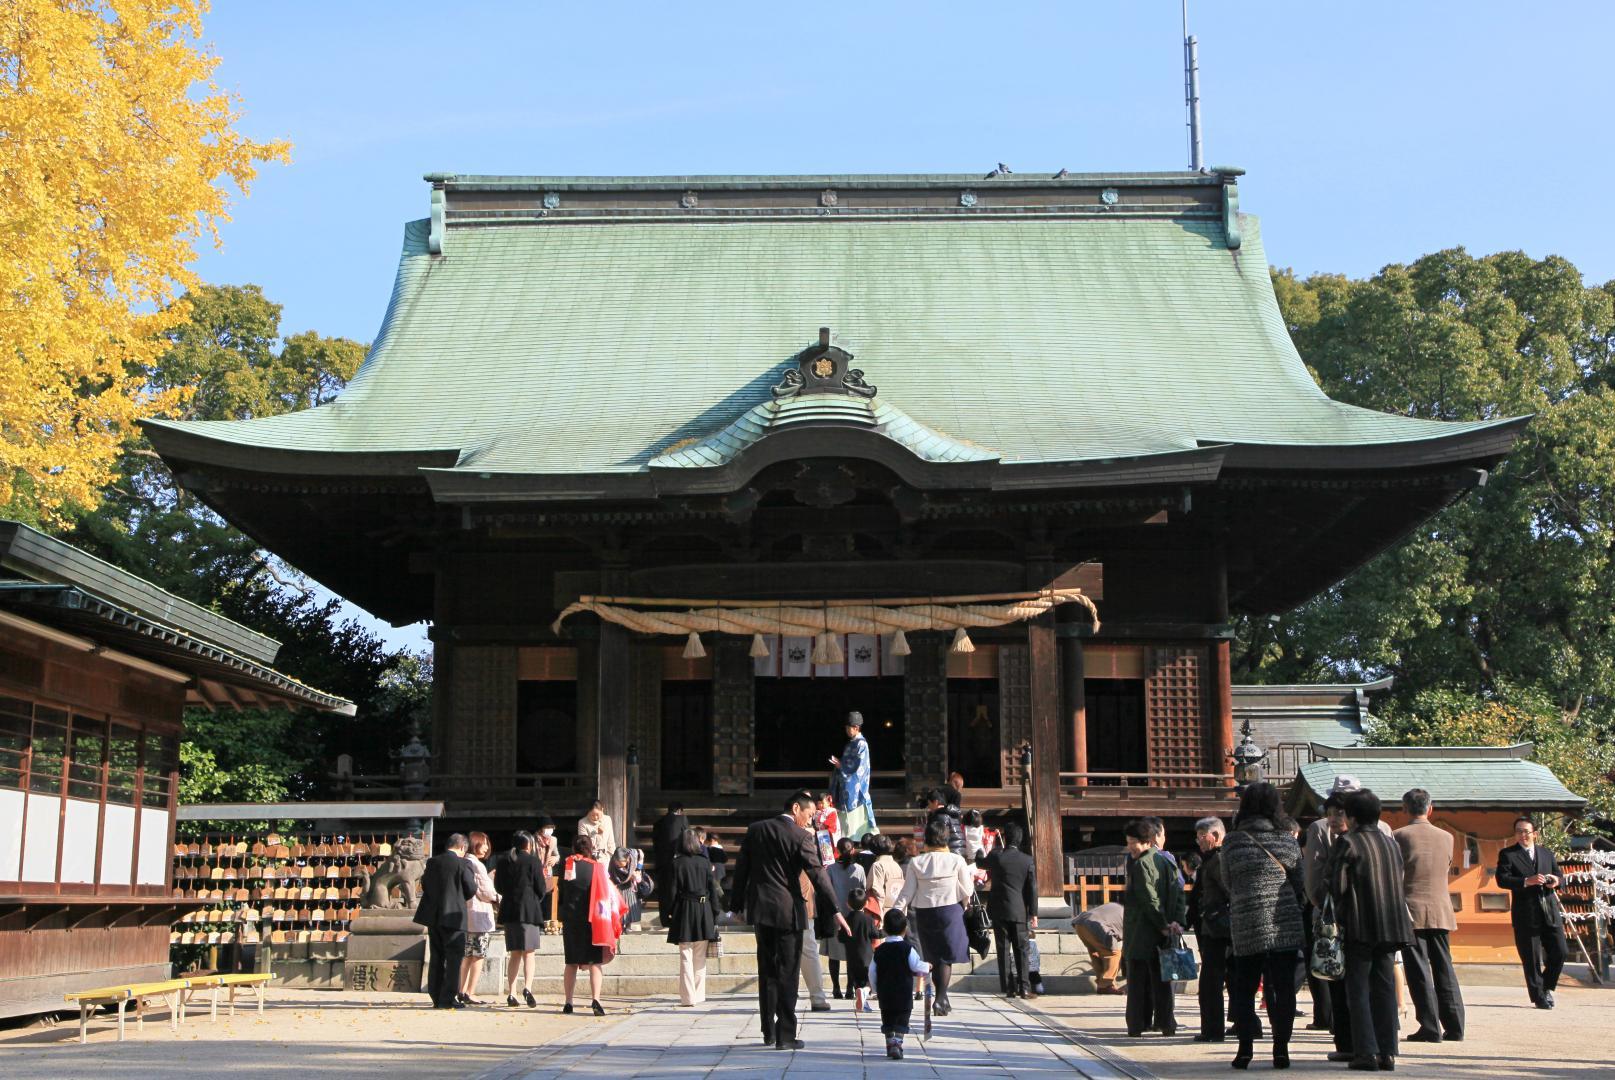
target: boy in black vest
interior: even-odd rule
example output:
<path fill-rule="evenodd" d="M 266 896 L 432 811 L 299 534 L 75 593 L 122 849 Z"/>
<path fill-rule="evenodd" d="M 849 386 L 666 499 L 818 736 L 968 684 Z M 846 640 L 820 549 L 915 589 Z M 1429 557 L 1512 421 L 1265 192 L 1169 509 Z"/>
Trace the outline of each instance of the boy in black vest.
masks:
<path fill-rule="evenodd" d="M 881 1031 L 886 1037 L 888 1057 L 895 1060 L 903 1059 L 902 1039 L 908 1032 L 913 1009 L 911 991 L 915 977 L 927 974 L 931 965 L 921 959 L 917 949 L 905 937 L 908 927 L 908 919 L 904 913 L 894 908 L 885 914 L 883 925 L 887 937 L 874 951 L 868 973 L 880 1007 Z"/>

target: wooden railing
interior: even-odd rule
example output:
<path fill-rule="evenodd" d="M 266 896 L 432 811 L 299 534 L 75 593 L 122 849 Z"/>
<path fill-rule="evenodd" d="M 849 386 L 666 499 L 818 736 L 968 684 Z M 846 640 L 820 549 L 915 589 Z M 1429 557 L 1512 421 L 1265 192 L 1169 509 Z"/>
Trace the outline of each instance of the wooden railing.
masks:
<path fill-rule="evenodd" d="M 547 798 L 562 799 L 592 793 L 594 778 L 571 772 L 519 772 L 504 774 L 477 773 L 461 774 L 431 774 L 426 787 L 432 798 L 448 801 L 539 801 Z M 401 797 L 405 786 L 398 773 L 346 776 L 348 797 L 359 799 L 395 799 Z"/>
<path fill-rule="evenodd" d="M 1119 772 L 1063 772 L 1059 774 L 1062 796 L 1082 798 L 1122 799 L 1141 797 L 1153 799 L 1187 797 L 1232 797 L 1233 789 L 1227 776 L 1221 773 Z"/>
<path fill-rule="evenodd" d="M 755 788 L 785 790 L 803 788 L 816 791 L 823 787 L 834 767 L 827 764 L 823 770 L 754 770 L 752 783 Z M 901 770 L 875 771 L 871 773 L 872 786 L 901 786 L 907 774 Z"/>
<path fill-rule="evenodd" d="M 563 796 L 581 793 L 586 785 L 592 793 L 595 779 L 575 772 L 523 772 L 504 774 L 473 773 L 469 774 L 433 774 L 429 781 L 429 787 L 434 796 L 452 800 L 512 798 L 541 798 L 547 796 Z"/>

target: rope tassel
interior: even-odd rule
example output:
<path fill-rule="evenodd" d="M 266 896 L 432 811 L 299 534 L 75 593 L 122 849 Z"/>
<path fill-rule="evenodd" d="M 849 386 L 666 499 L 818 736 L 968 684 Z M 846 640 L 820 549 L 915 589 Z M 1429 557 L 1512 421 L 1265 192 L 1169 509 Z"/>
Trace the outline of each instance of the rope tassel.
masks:
<path fill-rule="evenodd" d="M 762 635 L 754 633 L 749 652 L 749 656 L 754 659 L 761 659 L 769 657 L 769 649 Z"/>
<path fill-rule="evenodd" d="M 693 659 L 705 657 L 706 653 L 698 633 L 691 630 L 681 656 L 686 659 Z"/>
<path fill-rule="evenodd" d="M 968 634 L 965 627 L 961 626 L 956 630 L 951 649 L 954 653 L 970 653 L 975 651 L 975 647 Z"/>
<path fill-rule="evenodd" d="M 907 640 L 905 631 L 900 629 L 894 634 L 891 650 L 892 656 L 903 657 L 911 655 L 911 649 Z"/>

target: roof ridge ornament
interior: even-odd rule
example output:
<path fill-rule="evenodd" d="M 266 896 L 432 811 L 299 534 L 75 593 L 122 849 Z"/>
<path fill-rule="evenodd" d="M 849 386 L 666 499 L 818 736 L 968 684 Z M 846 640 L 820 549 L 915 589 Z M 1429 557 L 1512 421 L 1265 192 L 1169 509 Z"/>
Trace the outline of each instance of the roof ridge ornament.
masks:
<path fill-rule="evenodd" d="M 800 395 L 837 394 L 869 399 L 876 395 L 877 387 L 868 383 L 862 370 L 851 367 L 854 355 L 831 343 L 830 327 L 820 327 L 818 344 L 803 350 L 796 355 L 796 367 L 786 369 L 780 382 L 770 390 L 775 400 L 786 400 Z"/>

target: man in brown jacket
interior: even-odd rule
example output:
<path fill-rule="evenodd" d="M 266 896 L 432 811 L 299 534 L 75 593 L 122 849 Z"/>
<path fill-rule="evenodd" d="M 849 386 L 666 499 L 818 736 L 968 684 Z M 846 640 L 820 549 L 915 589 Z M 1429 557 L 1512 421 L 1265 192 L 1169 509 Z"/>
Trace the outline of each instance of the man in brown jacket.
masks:
<path fill-rule="evenodd" d="M 1426 1042 L 1461 1041 L 1464 1033 L 1464 1004 L 1449 950 L 1449 934 L 1457 928 L 1448 883 L 1454 843 L 1453 835 L 1429 823 L 1432 801 L 1429 792 L 1417 787 L 1403 795 L 1402 805 L 1412 821 L 1394 834 L 1403 857 L 1405 894 L 1416 938 L 1403 952 L 1406 981 L 1420 1026 L 1403 1041 Z"/>

